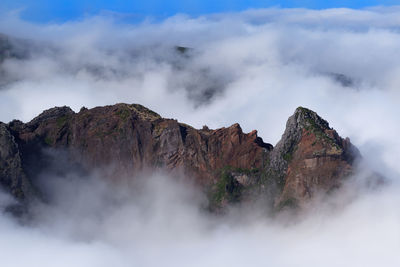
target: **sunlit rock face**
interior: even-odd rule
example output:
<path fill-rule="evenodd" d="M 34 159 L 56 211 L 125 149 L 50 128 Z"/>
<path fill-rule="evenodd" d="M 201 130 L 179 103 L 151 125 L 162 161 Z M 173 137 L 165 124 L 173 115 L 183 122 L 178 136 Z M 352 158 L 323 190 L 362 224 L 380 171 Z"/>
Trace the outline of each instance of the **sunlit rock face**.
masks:
<path fill-rule="evenodd" d="M 214 211 L 220 211 L 230 204 L 254 201 L 260 198 L 265 198 L 270 206 L 279 209 L 288 206 L 301 206 L 314 196 L 315 192 L 328 192 L 340 186 L 344 179 L 352 173 L 354 161 L 360 154 L 348 139 L 342 139 L 327 123 L 314 112 L 304 108 L 298 108 L 288 121 L 285 132 L 275 148 L 257 136 L 257 130 L 245 134 L 238 123 L 229 127 L 212 130 L 205 126 L 200 130 L 172 119 L 166 119 L 154 112 L 138 104 L 117 104 L 112 106 L 98 107 L 91 109 L 82 108 L 77 114 L 67 107 L 58 107 L 47 110 L 28 123 L 13 121 L 8 124 L 1 124 L 1 177 L 3 186 L 17 198 L 23 199 L 34 190 L 35 178 L 45 169 L 49 162 L 61 154 L 71 166 L 77 166 L 86 171 L 108 168 L 108 177 L 116 181 L 122 177 L 133 179 L 140 173 L 161 169 L 169 172 L 180 173 L 191 179 L 205 191 L 209 199 L 209 208 Z"/>
<path fill-rule="evenodd" d="M 328 122 L 324 120 L 314 112 L 305 108 L 299 107 L 295 112 L 288 120 L 285 132 L 273 152 L 270 168 L 281 176 L 282 187 L 282 191 L 275 204 L 277 206 L 292 205 L 296 206 L 304 204 L 307 200 L 312 198 L 316 192 L 328 192 L 340 187 L 345 177 L 347 177 L 352 174 L 354 161 L 361 156 L 358 149 L 353 146 L 348 138 L 344 139 L 339 136 L 336 131 L 330 128 Z"/>

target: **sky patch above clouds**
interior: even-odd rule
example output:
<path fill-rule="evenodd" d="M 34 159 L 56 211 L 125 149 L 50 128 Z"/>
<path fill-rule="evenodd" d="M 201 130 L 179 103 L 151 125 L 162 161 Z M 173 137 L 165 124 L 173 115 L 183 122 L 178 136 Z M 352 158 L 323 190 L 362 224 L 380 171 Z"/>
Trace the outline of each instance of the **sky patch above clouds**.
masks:
<path fill-rule="evenodd" d="M 7 10 L 21 10 L 21 15 L 23 19 L 42 23 L 51 22 L 60 22 L 78 19 L 103 13 L 113 14 L 131 22 L 138 22 L 149 17 L 156 20 L 161 20 L 177 14 L 186 14 L 194 16 L 215 13 L 244 11 L 250 9 L 277 7 L 284 8 L 304 8 L 315 9 L 338 8 L 352 8 L 357 9 L 375 6 L 386 6 L 399 4 L 398 0 L 323 0 L 288 0 L 284 1 L 280 0 L 233 0 L 229 1 L 225 0 L 216 1 L 204 0 L 169 0 L 167 1 L 155 0 L 142 1 L 134 0 L 127 1 L 123 0 L 115 0 L 111 1 L 107 0 L 60 0 L 56 1 L 46 0 L 3 0 L 0 9 Z"/>
<path fill-rule="evenodd" d="M 0 251 L 4 251 L 6 261 L 18 266 L 33 264 L 39 266 L 111 266 L 159 266 L 266 266 L 399 266 L 398 251 L 400 247 L 399 176 L 398 156 L 400 152 L 399 132 L 400 80 L 400 9 L 396 7 L 376 7 L 367 9 L 255 9 L 242 12 L 220 13 L 200 16 L 178 15 L 157 22 L 125 23 L 107 14 L 56 23 L 37 23 L 23 20 L 18 12 L 9 12 L 0 18 L 0 32 L 13 38 L 9 41 L 17 47 L 16 56 L 3 60 L 0 71 L 0 121 L 8 122 L 13 119 L 28 121 L 48 107 L 68 105 L 78 112 L 82 106 L 91 107 L 121 102 L 142 104 L 161 114 L 200 128 L 204 125 L 214 128 L 226 126 L 239 122 L 246 133 L 256 128 L 264 141 L 275 144 L 283 132 L 286 120 L 299 105 L 318 111 L 342 136 L 349 136 L 354 144 L 359 147 L 368 165 L 391 180 L 391 185 L 373 192 L 364 192 L 354 199 L 343 197 L 331 201 L 349 200 L 342 208 L 333 212 L 324 206 L 315 208 L 315 212 L 294 224 L 252 215 L 252 219 L 243 224 L 234 215 L 221 221 L 204 215 L 199 208 L 204 198 L 189 185 L 178 184 L 161 174 L 156 174 L 141 186 L 141 193 L 132 194 L 124 188 L 114 188 L 91 175 L 83 180 L 71 173 L 66 180 L 52 174 L 46 185 L 53 194 L 54 206 L 39 205 L 36 210 L 37 219 L 32 226 L 21 226 L 5 215 L 0 217 Z M 10 201 L 6 196 L 0 195 L 0 207 Z M 183 55 L 176 46 L 190 47 Z M 28 253 L 19 258 L 15 251 Z M 55 255 L 44 261 L 42 255 Z"/>

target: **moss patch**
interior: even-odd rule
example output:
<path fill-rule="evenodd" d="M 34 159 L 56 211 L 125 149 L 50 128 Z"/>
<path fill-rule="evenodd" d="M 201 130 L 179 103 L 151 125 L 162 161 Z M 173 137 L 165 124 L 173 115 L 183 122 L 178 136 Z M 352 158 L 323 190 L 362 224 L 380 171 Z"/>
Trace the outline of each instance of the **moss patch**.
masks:
<path fill-rule="evenodd" d="M 219 180 L 214 184 L 208 192 L 209 204 L 211 210 L 221 208 L 224 202 L 229 203 L 236 203 L 240 201 L 242 197 L 244 186 L 239 183 L 234 177 L 234 173 L 250 175 L 258 172 L 258 169 L 249 169 L 235 168 L 227 166 L 220 170 Z"/>
<path fill-rule="evenodd" d="M 62 116 L 58 118 L 57 117 L 56 124 L 58 128 L 59 128 L 63 127 L 66 123 L 68 119 L 68 117 L 69 116 L 66 115 Z"/>
<path fill-rule="evenodd" d="M 233 204 L 237 203 L 241 201 L 245 195 L 251 194 L 256 191 L 260 188 L 260 179 L 262 171 L 257 168 L 246 169 L 248 168 L 238 168 L 227 166 L 219 170 L 218 179 L 214 185 L 208 190 L 209 208 L 212 210 L 217 210 L 221 208 L 226 204 Z M 234 177 L 238 175 L 247 175 L 249 179 L 249 184 L 246 183 L 246 186 L 241 183 Z"/>
<path fill-rule="evenodd" d="M 132 105 L 128 105 L 128 108 L 133 111 L 143 120 L 148 120 L 153 121 L 159 119 L 161 119 L 161 116 L 155 112 L 141 105 L 137 104 L 130 104 Z"/>
<path fill-rule="evenodd" d="M 53 144 L 53 139 L 47 136 L 48 137 L 45 137 L 44 141 L 48 146 L 49 144 L 49 146 Z"/>
<path fill-rule="evenodd" d="M 324 129 L 319 126 L 312 118 L 308 118 L 306 119 L 307 123 L 305 127 L 306 130 L 314 134 L 317 140 L 324 142 L 332 146 L 338 150 L 341 150 L 335 139 L 331 138 L 330 136 L 325 133 Z M 316 145 L 316 141 L 315 140 L 312 144 L 312 146 L 315 146 Z"/>
<path fill-rule="evenodd" d="M 293 152 L 289 152 L 287 153 L 286 153 L 283 155 L 283 159 L 288 162 L 290 162 L 293 157 Z"/>
<path fill-rule="evenodd" d="M 130 113 L 132 113 L 127 109 L 122 109 L 118 110 L 115 114 L 121 118 L 122 120 L 126 120 L 130 117 Z"/>

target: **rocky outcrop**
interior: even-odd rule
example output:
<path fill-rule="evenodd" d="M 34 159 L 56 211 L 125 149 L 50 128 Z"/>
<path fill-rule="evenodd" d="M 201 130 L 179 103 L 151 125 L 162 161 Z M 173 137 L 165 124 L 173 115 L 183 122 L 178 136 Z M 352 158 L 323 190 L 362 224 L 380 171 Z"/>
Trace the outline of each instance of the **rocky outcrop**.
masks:
<path fill-rule="evenodd" d="M 30 182 L 27 178 L 22 168 L 20 151 L 14 137 L 10 132 L 8 128 L 4 123 L 0 123 L 0 183 L 5 190 L 9 192 L 17 198 L 21 200 L 25 200 L 25 199 L 33 196 L 34 192 L 33 188 Z"/>
<path fill-rule="evenodd" d="M 276 200 L 276 206 L 281 207 L 287 205 L 291 205 L 298 206 L 303 204 L 317 192 L 329 192 L 340 186 L 346 176 L 347 177 L 352 173 L 354 161 L 361 156 L 359 152 L 350 142 L 348 138 L 344 139 L 339 136 L 336 131 L 329 127 L 328 122 L 324 120 L 314 112 L 305 108 L 299 107 L 295 112 L 288 120 L 286 125 L 286 129 L 281 139 L 272 152 L 269 170 L 276 177 L 282 188 L 281 194 Z"/>
<path fill-rule="evenodd" d="M 26 181 L 25 174 L 34 183 L 35 179 L 48 165 L 46 161 L 46 150 L 50 149 L 64 152 L 69 161 L 87 170 L 98 168 L 113 169 L 111 178 L 117 180 L 121 177 L 132 177 L 144 171 L 161 168 L 169 171 L 185 173 L 187 177 L 191 177 L 208 193 L 211 209 L 219 210 L 230 203 L 246 201 L 267 195 L 273 205 L 278 208 L 289 205 L 302 205 L 318 191 L 328 192 L 339 186 L 345 177 L 351 174 L 354 160 L 360 155 L 347 139 L 343 139 L 321 118 L 316 113 L 304 108 L 298 108 L 293 116 L 289 118 L 286 129 L 281 141 L 274 147 L 264 142 L 255 131 L 245 134 L 237 123 L 229 127 L 212 130 L 205 127 L 197 129 L 172 119 L 164 119 L 156 113 L 140 105 L 117 104 L 112 106 L 98 107 L 91 109 L 82 108 L 77 114 L 68 107 L 60 107 L 47 110 L 27 124 L 14 120 L 7 125 L 3 124 L 4 132 L 2 140 L 8 150 L 2 154 L 2 162 L 12 162 L 1 165 L 2 181 L 13 181 L 3 183 L 16 197 L 23 198 L 28 189 L 21 187 Z"/>
<path fill-rule="evenodd" d="M 37 156 L 40 147 L 44 148 L 48 147 L 66 149 L 77 162 L 81 162 L 86 168 L 111 167 L 115 170 L 115 177 L 126 174 L 133 176 L 139 172 L 147 169 L 162 168 L 173 170 L 181 169 L 188 174 L 196 176 L 196 181 L 207 183 L 214 178 L 214 171 L 229 165 L 240 167 L 257 166 L 261 164 L 261 156 L 263 150 L 273 148 L 268 144 L 264 144 L 255 131 L 249 134 L 244 134 L 238 124 L 215 130 L 204 129 L 198 130 L 172 119 L 163 119 L 157 114 L 140 105 L 117 104 L 113 106 L 100 107 L 88 110 L 83 108 L 79 113 L 75 113 L 67 107 L 49 109 L 44 112 L 27 124 L 23 124 L 17 121 L 10 122 L 10 127 L 14 132 L 24 154 Z"/>

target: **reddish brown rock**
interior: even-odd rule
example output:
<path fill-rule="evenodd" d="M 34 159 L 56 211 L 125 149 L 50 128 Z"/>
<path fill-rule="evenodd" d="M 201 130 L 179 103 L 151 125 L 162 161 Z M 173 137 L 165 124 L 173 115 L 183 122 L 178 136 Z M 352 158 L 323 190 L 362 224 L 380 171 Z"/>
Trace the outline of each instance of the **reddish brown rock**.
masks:
<path fill-rule="evenodd" d="M 315 112 L 304 108 L 298 108 L 293 116 L 289 118 L 285 132 L 281 140 L 275 148 L 272 157 L 271 169 L 276 169 L 276 173 L 281 173 L 282 191 L 275 204 L 278 208 L 287 205 L 302 206 L 317 193 L 325 193 L 340 187 L 345 178 L 352 174 L 354 161 L 361 156 L 358 151 L 350 142 L 349 139 L 342 139 L 334 130 L 330 128 L 328 122 L 319 117 Z"/>
<path fill-rule="evenodd" d="M 206 127 L 200 130 L 174 120 L 161 118 L 158 114 L 140 105 L 117 104 L 112 106 L 98 107 L 91 109 L 82 108 L 78 114 L 67 107 L 51 108 L 28 123 L 13 121 L 7 126 L 12 134 L 22 161 L 22 168 L 31 180 L 49 165 L 46 161 L 46 148 L 65 152 L 69 161 L 79 165 L 84 169 L 105 168 L 112 170 L 111 178 L 116 179 L 127 176 L 133 179 L 139 172 L 161 168 L 171 171 L 181 171 L 208 190 L 212 206 L 218 209 L 229 203 L 252 199 L 259 195 L 268 195 L 277 208 L 289 204 L 301 205 L 319 191 L 327 192 L 339 186 L 345 177 L 351 173 L 354 160 L 359 154 L 349 141 L 341 138 L 328 124 L 315 113 L 303 108 L 298 108 L 293 116 L 289 118 L 285 132 L 281 140 L 274 149 L 257 136 L 257 130 L 246 134 L 237 123 L 227 128 L 211 130 Z"/>
<path fill-rule="evenodd" d="M 75 160 L 82 163 L 86 168 L 106 167 L 113 167 L 116 176 L 124 174 L 133 176 L 139 172 L 151 168 L 165 168 L 171 170 L 180 169 L 193 176 L 201 183 L 211 183 L 215 177 L 215 171 L 229 165 L 242 168 L 257 167 L 261 166 L 263 151 L 272 149 L 271 145 L 263 143 L 262 139 L 258 137 L 256 130 L 249 134 L 244 133 L 237 123 L 230 127 L 213 130 L 206 129 L 198 130 L 172 119 L 163 119 L 157 114 L 139 105 L 118 104 L 113 106 L 99 107 L 92 109 L 82 109 L 78 114 L 66 107 L 49 109 L 27 124 L 12 123 L 11 125 L 19 141 L 22 150 L 29 154 L 36 151 L 41 147 L 47 147 L 67 149 Z"/>

